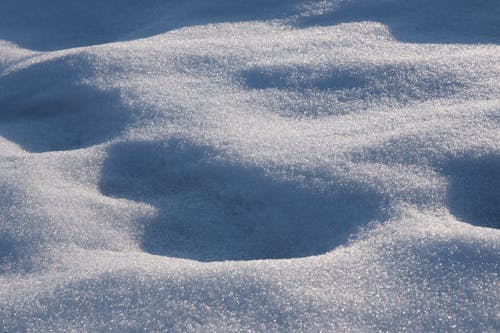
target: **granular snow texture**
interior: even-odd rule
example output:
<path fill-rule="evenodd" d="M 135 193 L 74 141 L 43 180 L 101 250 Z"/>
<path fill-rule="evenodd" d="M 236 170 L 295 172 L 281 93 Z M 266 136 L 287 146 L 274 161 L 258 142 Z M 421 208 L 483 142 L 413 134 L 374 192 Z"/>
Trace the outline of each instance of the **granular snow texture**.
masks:
<path fill-rule="evenodd" d="M 425 332 L 437 331 L 500 332 L 500 4 L 497 0 L 393 0 L 161 1 L 1 0 L 0 5 L 0 332 Z"/>

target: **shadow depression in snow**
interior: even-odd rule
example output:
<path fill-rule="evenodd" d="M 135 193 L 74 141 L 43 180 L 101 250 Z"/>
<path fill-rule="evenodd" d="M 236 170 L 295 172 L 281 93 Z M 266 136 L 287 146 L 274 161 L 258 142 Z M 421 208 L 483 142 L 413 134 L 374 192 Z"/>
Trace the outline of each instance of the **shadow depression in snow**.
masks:
<path fill-rule="evenodd" d="M 6 39 L 29 49 L 47 51 L 100 44 L 123 40 L 130 40 L 147 37 L 182 27 L 212 23 L 248 21 L 260 19 L 277 18 L 294 9 L 299 0 L 278 1 L 256 0 L 250 2 L 241 0 L 205 1 L 148 0 L 139 1 L 131 0 L 112 1 L 90 0 L 86 1 L 76 0 L 50 0 L 42 2 L 35 0 L 1 0 L 0 5 L 0 39 Z"/>
<path fill-rule="evenodd" d="M 297 65 L 281 66 L 258 66 L 241 71 L 235 75 L 235 80 L 245 88 L 251 90 L 275 90 L 282 94 L 298 95 L 309 101 L 313 101 L 319 96 L 329 95 L 328 99 L 318 101 L 316 108 L 311 104 L 301 106 L 298 101 L 297 105 L 280 102 L 277 97 L 280 113 L 284 116 L 303 116 L 306 111 L 308 116 L 316 117 L 354 112 L 377 105 L 403 105 L 451 96 L 460 92 L 467 85 L 459 81 L 455 74 L 423 64 L 413 65 L 403 63 L 386 65 L 375 65 L 368 63 L 360 63 L 340 66 L 331 65 L 326 68 L 319 68 L 312 66 Z M 285 102 L 294 98 L 283 98 Z M 275 97 L 275 93 L 269 97 Z"/>
<path fill-rule="evenodd" d="M 500 2 L 496 0 L 424 0 L 420 1 L 408 0 L 381 0 L 377 1 L 355 0 L 346 1 L 325 1 L 319 4 L 321 11 L 317 14 L 302 17 L 296 24 L 301 27 L 324 25 L 333 25 L 350 22 L 377 21 L 387 25 L 395 38 L 403 42 L 422 43 L 486 43 L 500 44 Z"/>
<path fill-rule="evenodd" d="M 358 186 L 333 186 L 322 190 L 303 184 L 276 179 L 266 174 L 260 169 L 222 162 L 216 159 L 217 153 L 209 148 L 173 140 L 166 143 L 155 143 L 151 142 L 119 144 L 110 149 L 108 159 L 104 166 L 100 183 L 101 190 L 105 195 L 149 203 L 157 208 L 158 213 L 155 218 L 145 221 L 141 248 L 153 254 L 207 261 L 236 260 L 303 257 L 325 253 L 346 241 L 352 232 L 371 221 L 380 217 L 381 197 Z"/>
<path fill-rule="evenodd" d="M 34 0 L 2 0 L 0 4 L 0 39 L 6 39 L 28 49 L 47 51 L 100 44 L 123 40 L 129 40 L 157 35 L 178 28 L 211 23 L 234 22 L 273 19 L 285 19 L 294 26 L 303 27 L 322 25 L 333 25 L 345 22 L 378 21 L 389 26 L 390 30 L 397 39 L 408 42 L 455 43 L 500 43 L 500 3 L 495 0 L 427 0 L 423 1 L 397 0 L 368 1 L 362 0 L 338 1 L 310 1 L 306 7 L 298 0 L 278 1 L 256 0 L 251 2 L 240 0 L 204 1 L 145 0 L 101 1 L 97 0 L 83 1 L 50 0 L 42 2 Z M 312 15 L 299 15 L 310 6 L 319 6 L 324 8 Z"/>
<path fill-rule="evenodd" d="M 421 165 L 433 170 L 447 180 L 447 187 L 442 196 L 451 214 L 461 221 L 478 226 L 500 229 L 500 156 L 496 154 L 491 154 L 478 157 L 467 155 L 459 157 L 451 157 L 443 158 L 435 155 L 433 144 L 428 142 L 422 142 L 409 137 L 390 140 L 384 145 L 380 145 L 375 148 L 364 149 L 353 154 L 354 160 L 358 162 L 365 162 L 380 163 L 388 165 Z"/>
<path fill-rule="evenodd" d="M 488 156 L 477 159 L 465 159 L 455 160 L 447 163 L 443 169 L 449 180 L 448 197 L 448 207 L 451 213 L 461 220 L 475 225 L 500 229 L 500 156 Z"/>
<path fill-rule="evenodd" d="M 287 89 L 300 91 L 309 89 L 331 91 L 345 91 L 350 90 L 360 95 L 359 97 L 380 96 L 392 97 L 399 100 L 422 99 L 444 96 L 454 92 L 463 85 L 450 73 L 434 70 L 428 67 L 414 65 L 410 66 L 405 64 L 376 66 L 367 63 L 354 66 L 346 66 L 342 67 L 330 66 L 326 71 L 309 66 L 288 66 L 258 67 L 243 71 L 240 75 L 245 86 L 251 89 L 267 89 L 272 88 L 280 90 Z"/>
<path fill-rule="evenodd" d="M 26 68 L 20 69 L 0 77 L 0 135 L 19 144 L 29 151 L 36 152 L 76 149 L 99 143 L 118 135 L 126 124 L 128 118 L 118 90 L 103 91 L 82 82 L 82 78 L 92 71 L 91 65 L 85 60 L 75 57 L 65 57 L 32 65 Z"/>

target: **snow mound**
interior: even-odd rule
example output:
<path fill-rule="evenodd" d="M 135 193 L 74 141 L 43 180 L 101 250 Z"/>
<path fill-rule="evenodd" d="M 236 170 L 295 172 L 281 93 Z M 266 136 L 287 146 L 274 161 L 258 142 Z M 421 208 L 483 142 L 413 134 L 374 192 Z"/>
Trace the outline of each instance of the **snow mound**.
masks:
<path fill-rule="evenodd" d="M 348 0 L 316 1 L 65 1 L 3 0 L 0 7 L 0 332 L 262 331 L 267 332 L 364 331 L 497 331 L 500 327 L 499 277 L 500 215 L 500 51 L 497 1 L 370 1 Z"/>

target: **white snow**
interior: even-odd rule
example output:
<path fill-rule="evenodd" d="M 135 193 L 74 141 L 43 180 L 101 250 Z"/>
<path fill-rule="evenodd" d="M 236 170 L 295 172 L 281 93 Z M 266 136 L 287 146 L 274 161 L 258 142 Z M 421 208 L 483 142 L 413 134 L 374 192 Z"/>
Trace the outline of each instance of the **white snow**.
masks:
<path fill-rule="evenodd" d="M 500 2 L 493 0 L 469 1 L 436 0 L 226 1 L 122 1 L 4 0 L 0 1 L 0 331 L 5 332 L 197 332 L 359 332 L 500 331 L 500 51 Z"/>

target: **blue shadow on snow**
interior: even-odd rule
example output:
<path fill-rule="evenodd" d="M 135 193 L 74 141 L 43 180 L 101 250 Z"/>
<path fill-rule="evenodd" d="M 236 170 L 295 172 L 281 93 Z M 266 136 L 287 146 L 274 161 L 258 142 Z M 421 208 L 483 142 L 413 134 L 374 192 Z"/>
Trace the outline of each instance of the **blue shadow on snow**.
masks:
<path fill-rule="evenodd" d="M 452 160 L 443 167 L 443 171 L 449 180 L 448 195 L 448 207 L 451 213 L 456 216 L 459 220 L 480 226 L 500 229 L 500 157 L 498 156 L 488 156 L 477 159 L 466 159 Z"/>
<path fill-rule="evenodd" d="M 252 1 L 236 0 L 205 1 L 143 0 L 102 1 L 98 0 L 49 0 L 41 2 L 36 0 L 1 0 L 0 5 L 0 39 L 5 39 L 34 50 L 48 51 L 148 37 L 183 27 L 210 23 L 233 22 L 273 19 L 283 19 L 297 27 L 305 27 L 321 25 L 334 25 L 345 22 L 376 21 L 388 25 L 394 37 L 404 42 L 431 43 L 500 43 L 500 3 L 496 0 L 425 0 L 421 1 L 405 0 L 382 0 L 378 1 L 356 0 L 337 2 L 316 0 L 307 2 L 298 0 L 277 1 L 259 0 Z M 300 6 L 322 4 L 330 9 L 318 14 L 293 18 L 305 10 Z"/>
<path fill-rule="evenodd" d="M 75 149 L 90 146 L 107 140 L 119 134 L 128 121 L 129 116 L 126 112 L 127 108 L 123 105 L 119 91 L 115 90 L 104 91 L 85 84 L 83 80 L 93 69 L 90 63 L 79 58 L 73 57 L 64 57 L 40 63 L 21 69 L 0 77 L 0 135 L 19 144 L 29 151 L 38 152 Z"/>
<path fill-rule="evenodd" d="M 120 144 L 110 147 L 108 158 L 103 167 L 100 187 L 103 194 L 151 204 L 159 210 L 156 217 L 145 221 L 141 243 L 143 250 L 153 254 L 207 261 L 293 258 L 323 254 L 344 243 L 352 233 L 372 220 L 381 218 L 382 197 L 355 184 L 351 186 L 334 185 L 322 190 L 303 184 L 280 180 L 267 175 L 260 169 L 216 160 L 217 152 L 209 148 L 173 140 L 166 143 L 155 143 L 151 142 Z"/>

